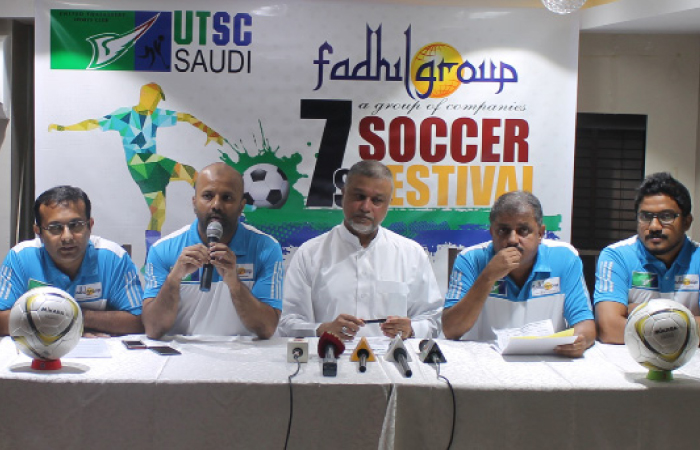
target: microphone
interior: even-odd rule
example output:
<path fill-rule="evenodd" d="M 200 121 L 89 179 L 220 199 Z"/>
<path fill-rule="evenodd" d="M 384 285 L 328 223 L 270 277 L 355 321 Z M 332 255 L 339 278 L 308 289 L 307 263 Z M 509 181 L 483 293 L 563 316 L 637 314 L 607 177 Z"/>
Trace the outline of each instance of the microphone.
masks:
<path fill-rule="evenodd" d="M 362 337 L 360 341 L 355 350 L 351 356 L 350 360 L 354 362 L 359 362 L 359 370 L 363 373 L 367 371 L 366 363 L 376 361 L 375 355 L 371 349 L 367 340 L 366 337 Z"/>
<path fill-rule="evenodd" d="M 324 332 L 319 339 L 318 346 L 318 353 L 321 358 L 323 358 L 323 363 L 322 370 L 323 376 L 337 376 L 337 357 L 344 352 L 345 346 L 338 336 L 328 332 Z"/>
<path fill-rule="evenodd" d="M 391 361 L 398 362 L 403 370 L 404 376 L 408 378 L 412 376 L 412 371 L 409 366 L 407 362 L 412 360 L 405 347 L 402 339 L 400 335 L 397 335 L 390 346 L 385 357 L 386 360 Z"/>
<path fill-rule="evenodd" d="M 223 229 L 221 223 L 213 221 L 208 224 L 206 231 L 207 241 L 208 244 L 218 242 L 223 234 Z M 203 266 L 202 276 L 200 280 L 200 291 L 205 292 L 209 292 L 211 288 L 212 277 L 214 269 L 212 263 L 208 263 Z"/>
<path fill-rule="evenodd" d="M 432 363 L 436 364 L 441 363 L 445 363 L 446 360 L 443 354 L 439 348 L 437 342 L 432 339 L 425 339 L 420 341 L 419 345 L 420 353 L 419 358 L 422 362 L 427 363 Z"/>

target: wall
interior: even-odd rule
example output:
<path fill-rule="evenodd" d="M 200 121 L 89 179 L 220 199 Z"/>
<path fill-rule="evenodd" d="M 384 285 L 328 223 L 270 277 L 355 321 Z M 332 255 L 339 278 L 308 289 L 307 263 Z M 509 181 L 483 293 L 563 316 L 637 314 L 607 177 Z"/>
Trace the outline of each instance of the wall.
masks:
<path fill-rule="evenodd" d="M 0 258 L 4 258 L 10 248 L 12 227 L 11 200 L 11 129 L 9 122 L 5 130 L 4 141 L 2 137 L 2 123 L 0 123 Z M 0 102 L 2 106 L 0 113 L 0 118 L 4 116 L 9 117 L 11 106 L 10 96 L 11 92 L 9 79 L 11 63 L 11 40 L 10 36 L 11 28 L 9 21 L 0 19 Z"/>
<path fill-rule="evenodd" d="M 583 33 L 580 38 L 578 112 L 643 114 L 648 116 L 647 129 L 647 153 L 645 165 L 645 172 L 669 171 L 689 188 L 694 200 L 693 215 L 700 218 L 700 181 L 696 181 L 696 166 L 700 166 L 698 138 L 700 74 L 700 35 L 641 35 L 589 34 Z M 700 219 L 691 228 L 691 236 L 697 240 L 700 236 Z"/>

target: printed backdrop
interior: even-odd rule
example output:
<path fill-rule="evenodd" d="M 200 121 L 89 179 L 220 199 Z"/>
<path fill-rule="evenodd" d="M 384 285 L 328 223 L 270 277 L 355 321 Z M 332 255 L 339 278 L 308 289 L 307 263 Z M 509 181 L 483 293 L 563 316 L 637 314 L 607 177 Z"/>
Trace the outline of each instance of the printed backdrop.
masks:
<path fill-rule="evenodd" d="M 572 187 L 578 36 L 577 20 L 538 9 L 484 9 L 386 4 L 376 2 L 260 1 L 90 1 L 81 2 L 39 1 L 36 12 L 36 193 L 61 183 L 83 187 L 93 200 L 94 233 L 131 246 L 135 262 L 142 265 L 148 243 L 191 222 L 193 185 L 197 170 L 214 161 L 225 161 L 244 174 L 248 203 L 243 220 L 278 238 L 288 258 L 300 244 L 342 222 L 341 191 L 347 169 L 362 158 L 383 161 L 394 172 L 395 192 L 384 226 L 420 242 L 433 256 L 435 272 L 444 290 L 447 277 L 447 248 L 488 241 L 488 211 L 499 194 L 516 189 L 530 190 L 542 200 L 549 236 L 569 240 Z"/>

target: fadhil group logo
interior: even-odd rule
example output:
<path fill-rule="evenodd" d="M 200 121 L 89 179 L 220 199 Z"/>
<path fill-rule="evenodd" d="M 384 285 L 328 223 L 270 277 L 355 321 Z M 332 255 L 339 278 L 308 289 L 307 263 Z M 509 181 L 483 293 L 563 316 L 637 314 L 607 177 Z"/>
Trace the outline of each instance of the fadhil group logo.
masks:
<path fill-rule="evenodd" d="M 169 72 L 171 68 L 172 28 L 172 12 L 134 11 L 57 10 L 51 10 L 51 69 L 91 70 L 112 70 L 162 72 Z"/>

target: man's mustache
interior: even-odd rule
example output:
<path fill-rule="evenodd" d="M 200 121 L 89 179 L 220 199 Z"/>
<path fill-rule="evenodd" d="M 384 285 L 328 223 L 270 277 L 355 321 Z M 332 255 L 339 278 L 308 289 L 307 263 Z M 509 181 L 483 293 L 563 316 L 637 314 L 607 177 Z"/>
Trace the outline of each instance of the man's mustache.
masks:
<path fill-rule="evenodd" d="M 650 232 L 645 238 L 645 240 L 655 239 L 659 238 L 662 239 L 668 239 L 668 237 L 661 232 Z"/>
<path fill-rule="evenodd" d="M 516 244 L 508 244 L 507 247 L 513 247 L 517 249 L 521 254 L 524 253 L 524 250 L 520 245 Z"/>

